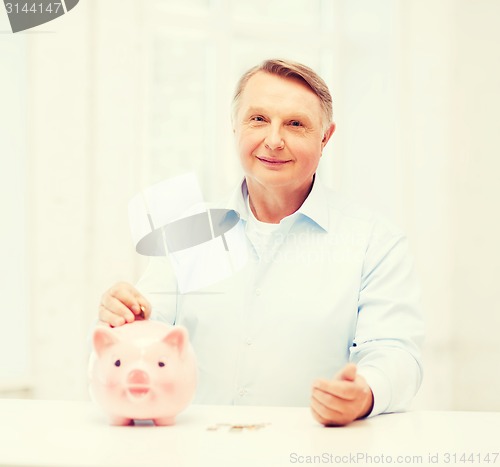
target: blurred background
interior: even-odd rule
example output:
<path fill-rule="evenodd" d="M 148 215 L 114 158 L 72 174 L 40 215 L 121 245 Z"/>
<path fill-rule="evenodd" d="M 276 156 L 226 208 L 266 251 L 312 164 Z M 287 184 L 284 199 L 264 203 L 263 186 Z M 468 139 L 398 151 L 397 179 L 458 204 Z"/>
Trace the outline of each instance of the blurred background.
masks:
<path fill-rule="evenodd" d="M 500 350 L 496 341 L 500 328 L 500 314 L 495 283 L 499 261 L 500 137 L 500 1 L 490 0 L 83 0 L 71 11 L 56 20 L 23 33 L 11 34 L 6 13 L 0 8 L 0 203 L 1 215 L 0 270 L 2 320 L 0 326 L 0 397 L 25 397 L 47 399 L 87 399 L 86 367 L 89 331 L 95 320 L 101 293 L 117 280 L 137 281 L 146 260 L 135 253 L 128 226 L 127 203 L 142 187 L 187 171 L 196 171 L 206 200 L 212 200 L 231 189 L 241 176 L 233 145 L 229 109 L 238 75 L 264 58 L 280 57 L 301 61 L 317 70 L 331 87 L 337 129 L 321 162 L 320 177 L 331 187 L 386 215 L 407 232 L 420 275 L 427 329 L 424 384 L 414 403 L 415 408 L 451 410 L 500 410 Z"/>

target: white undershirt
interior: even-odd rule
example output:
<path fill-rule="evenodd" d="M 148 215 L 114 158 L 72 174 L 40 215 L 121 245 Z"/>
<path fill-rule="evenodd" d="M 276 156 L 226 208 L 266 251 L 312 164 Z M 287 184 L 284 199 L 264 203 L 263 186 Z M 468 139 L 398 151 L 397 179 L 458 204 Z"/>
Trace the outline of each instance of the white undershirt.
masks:
<path fill-rule="evenodd" d="M 261 258 L 274 255 L 277 249 L 282 243 L 290 228 L 298 214 L 294 213 L 282 219 L 278 224 L 262 222 L 256 218 L 250 206 L 249 197 L 247 194 L 246 203 L 248 211 L 248 219 L 246 229 L 247 236 L 253 245 L 258 256 Z"/>

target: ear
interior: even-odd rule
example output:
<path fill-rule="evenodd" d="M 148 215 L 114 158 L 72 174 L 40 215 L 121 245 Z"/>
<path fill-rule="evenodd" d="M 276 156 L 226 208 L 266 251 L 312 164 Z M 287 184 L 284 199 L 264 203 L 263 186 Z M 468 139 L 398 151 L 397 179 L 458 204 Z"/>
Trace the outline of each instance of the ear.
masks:
<path fill-rule="evenodd" d="M 188 340 L 188 335 L 187 331 L 184 327 L 176 325 L 170 330 L 163 340 L 167 345 L 177 349 L 179 353 L 183 352 Z"/>
<path fill-rule="evenodd" d="M 324 134 L 321 144 L 323 149 L 326 145 L 334 132 L 336 128 L 336 126 L 334 122 L 332 122 L 325 131 Z"/>
<path fill-rule="evenodd" d="M 106 349 L 115 344 L 120 340 L 117 337 L 109 327 L 100 326 L 96 328 L 93 334 L 93 347 L 98 356 L 100 357 Z"/>

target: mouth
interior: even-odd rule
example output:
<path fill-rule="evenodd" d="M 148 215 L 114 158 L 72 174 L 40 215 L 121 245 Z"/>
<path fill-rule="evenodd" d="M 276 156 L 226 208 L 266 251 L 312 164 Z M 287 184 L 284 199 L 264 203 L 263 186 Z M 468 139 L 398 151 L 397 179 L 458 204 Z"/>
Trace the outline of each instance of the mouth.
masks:
<path fill-rule="evenodd" d="M 140 399 L 141 398 L 145 397 L 150 391 L 150 390 L 149 386 L 137 385 L 133 385 L 135 386 L 129 386 L 128 388 L 128 392 L 132 397 Z"/>
<path fill-rule="evenodd" d="M 264 164 L 268 166 L 275 167 L 280 167 L 285 165 L 291 162 L 290 160 L 283 160 L 265 157 L 260 156 L 256 156 L 257 159 Z"/>

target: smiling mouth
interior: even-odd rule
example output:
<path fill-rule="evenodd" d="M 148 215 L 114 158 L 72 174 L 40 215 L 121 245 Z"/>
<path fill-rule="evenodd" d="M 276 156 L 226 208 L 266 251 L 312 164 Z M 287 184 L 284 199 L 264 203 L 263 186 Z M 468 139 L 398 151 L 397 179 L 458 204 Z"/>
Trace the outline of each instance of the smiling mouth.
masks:
<path fill-rule="evenodd" d="M 265 158 L 256 156 L 258 160 L 266 164 L 268 164 L 276 166 L 284 165 L 290 162 L 290 160 L 280 160 L 268 158 Z"/>
<path fill-rule="evenodd" d="M 148 386 L 144 386 L 136 385 L 134 386 L 129 386 L 128 391 L 130 395 L 136 398 L 142 398 L 146 396 L 149 393 L 150 389 Z"/>

